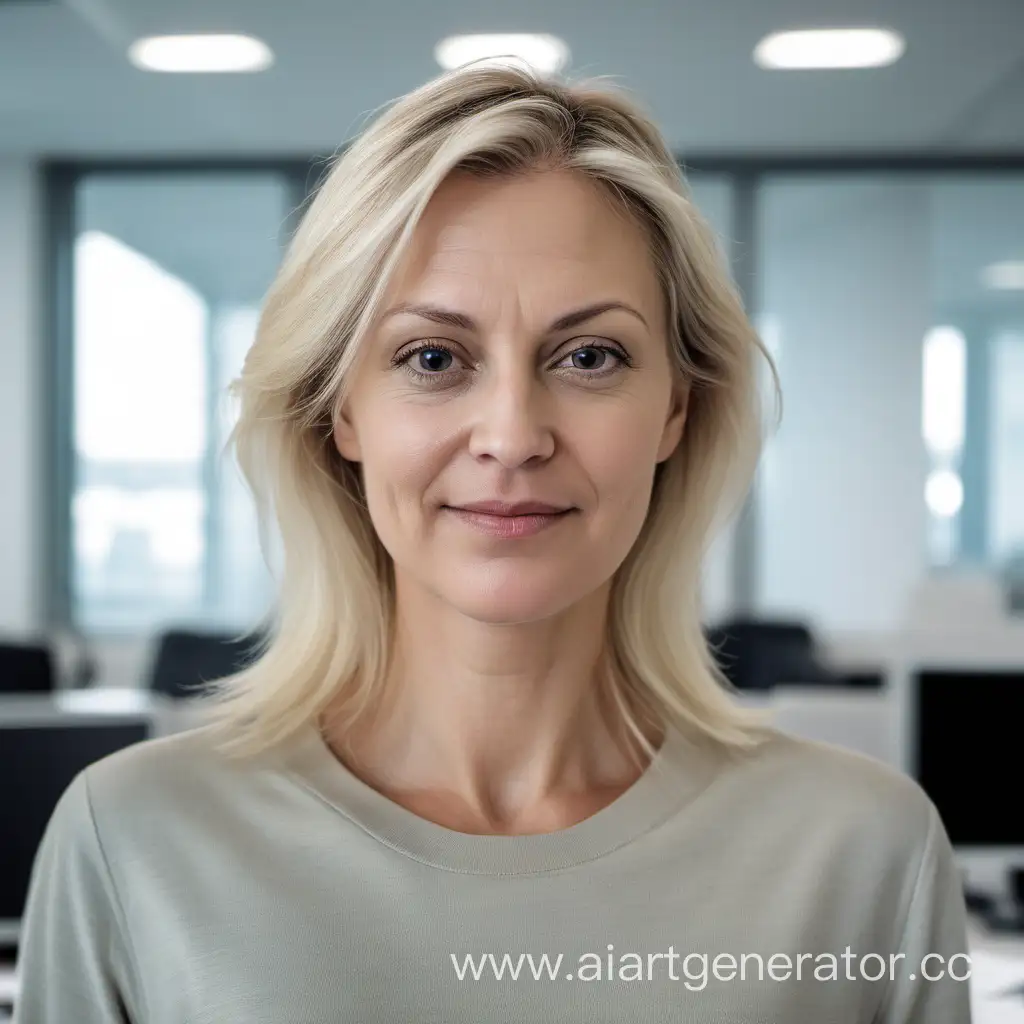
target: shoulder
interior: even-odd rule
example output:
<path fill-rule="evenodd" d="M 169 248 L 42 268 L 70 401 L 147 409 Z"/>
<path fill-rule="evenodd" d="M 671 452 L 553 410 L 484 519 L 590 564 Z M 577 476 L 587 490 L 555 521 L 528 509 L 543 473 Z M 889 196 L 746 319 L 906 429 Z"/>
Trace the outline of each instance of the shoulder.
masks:
<path fill-rule="evenodd" d="M 212 729 L 208 726 L 193 727 L 132 744 L 93 762 L 85 771 L 93 785 L 104 786 L 114 784 L 127 776 L 162 777 L 168 770 L 183 771 L 188 775 L 194 772 L 204 772 L 215 766 L 230 769 L 231 762 L 219 753 L 212 739 Z"/>
<path fill-rule="evenodd" d="M 799 834 L 817 842 L 842 842 L 852 848 L 886 851 L 898 859 L 919 856 L 941 826 L 931 800 L 915 780 L 896 769 L 864 755 L 828 744 L 768 730 L 763 741 L 752 749 L 732 757 L 720 782 L 738 799 L 759 809 L 758 817 L 785 824 Z"/>
<path fill-rule="evenodd" d="M 76 773 L 61 793 L 48 819 L 37 853 L 36 886 L 60 884 L 72 891 L 98 892 L 106 886 L 112 863 L 111 854 L 124 849 L 148 851 L 160 847 L 174 831 L 191 818 L 213 819 L 232 803 L 248 773 L 254 778 L 252 767 L 231 763 L 220 756 L 209 739 L 207 726 L 140 742 L 103 757 Z"/>
<path fill-rule="evenodd" d="M 117 831 L 118 823 L 133 822 L 135 826 L 152 818 L 186 815 L 193 817 L 215 812 L 218 807 L 237 803 L 247 794 L 266 784 L 274 758 L 270 755 L 246 759 L 231 759 L 218 750 L 210 726 L 199 726 L 180 732 L 147 740 L 122 749 L 94 762 L 80 773 L 99 831 Z"/>

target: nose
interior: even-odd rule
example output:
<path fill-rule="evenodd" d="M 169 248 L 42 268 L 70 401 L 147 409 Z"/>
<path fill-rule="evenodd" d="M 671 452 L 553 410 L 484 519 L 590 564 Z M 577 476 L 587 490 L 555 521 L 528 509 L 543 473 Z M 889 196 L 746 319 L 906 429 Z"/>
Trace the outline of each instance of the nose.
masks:
<path fill-rule="evenodd" d="M 541 462 L 550 458 L 555 448 L 554 411 L 550 392 L 537 377 L 538 372 L 533 366 L 495 367 L 488 380 L 478 388 L 473 409 L 469 446 L 471 454 L 478 459 L 494 459 L 505 469 L 515 469 L 533 460 Z"/>

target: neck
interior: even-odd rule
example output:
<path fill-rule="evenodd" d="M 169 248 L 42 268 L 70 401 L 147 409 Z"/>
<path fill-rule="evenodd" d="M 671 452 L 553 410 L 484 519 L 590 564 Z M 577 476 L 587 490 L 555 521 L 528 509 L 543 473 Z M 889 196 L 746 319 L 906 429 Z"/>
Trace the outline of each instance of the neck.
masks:
<path fill-rule="evenodd" d="M 461 823 L 464 831 L 510 831 L 586 815 L 634 784 L 647 762 L 623 729 L 607 694 L 606 593 L 597 594 L 552 619 L 512 625 L 483 623 L 466 618 L 419 591 L 399 588 L 394 647 L 382 699 L 343 735 L 327 727 L 327 741 L 350 769 L 378 790 L 411 807 L 433 809 L 424 816 Z M 660 728 L 644 728 L 648 739 L 656 748 L 663 737 Z"/>

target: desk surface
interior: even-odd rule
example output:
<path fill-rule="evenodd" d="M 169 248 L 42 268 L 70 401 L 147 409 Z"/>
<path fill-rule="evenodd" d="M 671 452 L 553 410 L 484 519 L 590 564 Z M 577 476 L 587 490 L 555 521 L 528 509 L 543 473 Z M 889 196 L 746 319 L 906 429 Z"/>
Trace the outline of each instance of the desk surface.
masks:
<path fill-rule="evenodd" d="M 1024 1024 L 1024 936 L 1010 934 L 986 932 L 978 923 L 972 921 L 969 931 L 969 945 L 972 961 L 971 989 L 973 1024 Z"/>
<path fill-rule="evenodd" d="M 20 694 L 0 694 L 0 715 L 14 717 L 55 711 L 86 716 L 109 714 L 146 714 L 178 706 L 172 698 L 141 688 L 90 688 L 79 690 L 59 690 L 46 693 Z"/>

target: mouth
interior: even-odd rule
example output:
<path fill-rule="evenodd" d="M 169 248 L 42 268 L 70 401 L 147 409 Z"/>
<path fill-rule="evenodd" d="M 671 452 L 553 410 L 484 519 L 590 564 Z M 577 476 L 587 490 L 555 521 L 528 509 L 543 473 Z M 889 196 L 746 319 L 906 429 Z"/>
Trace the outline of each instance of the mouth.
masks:
<path fill-rule="evenodd" d="M 502 539 L 511 540 L 533 536 L 567 519 L 579 509 L 572 508 L 543 513 L 531 512 L 511 514 L 486 512 L 454 506 L 442 506 L 442 510 L 450 513 L 464 525 L 478 532 Z"/>
<path fill-rule="evenodd" d="M 442 508 L 459 511 L 506 517 L 516 517 L 526 515 L 559 515 L 575 510 L 575 507 L 535 500 L 508 501 L 487 499 L 469 502 L 463 505 L 443 505 Z"/>
<path fill-rule="evenodd" d="M 575 508 L 534 510 L 510 512 L 499 512 L 472 506 L 456 506 L 442 505 L 442 509 L 499 519 L 534 518 L 546 518 L 563 516 L 577 510 Z"/>

